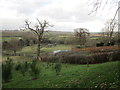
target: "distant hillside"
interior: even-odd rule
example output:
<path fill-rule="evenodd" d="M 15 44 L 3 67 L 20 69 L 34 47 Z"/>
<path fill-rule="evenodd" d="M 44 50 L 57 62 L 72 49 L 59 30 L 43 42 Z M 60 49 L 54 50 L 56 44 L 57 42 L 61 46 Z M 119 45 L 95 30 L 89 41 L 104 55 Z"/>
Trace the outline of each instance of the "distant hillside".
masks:
<path fill-rule="evenodd" d="M 19 37 L 27 34 L 28 35 L 34 35 L 34 33 L 30 31 L 26 31 L 14 30 L 5 30 L 3 31 L 2 32 L 2 36 L 4 37 L 8 36 L 9 38 L 9 36 L 13 37 L 14 36 L 18 37 L 19 35 Z M 73 32 L 69 32 L 57 31 L 50 31 L 48 33 L 52 34 L 50 33 L 57 35 L 73 35 Z"/>

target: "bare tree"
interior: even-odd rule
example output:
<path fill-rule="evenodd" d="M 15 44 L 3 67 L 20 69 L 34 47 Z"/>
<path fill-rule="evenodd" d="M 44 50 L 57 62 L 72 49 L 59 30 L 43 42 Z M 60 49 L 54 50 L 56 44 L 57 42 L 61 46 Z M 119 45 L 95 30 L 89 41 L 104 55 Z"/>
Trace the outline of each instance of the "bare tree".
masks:
<path fill-rule="evenodd" d="M 80 45 L 84 45 L 86 42 L 87 38 L 86 38 L 90 33 L 88 32 L 90 31 L 84 28 L 76 28 L 78 29 L 74 29 L 75 33 L 75 36 L 78 41 Z"/>
<path fill-rule="evenodd" d="M 15 39 L 11 39 L 13 40 L 10 40 L 9 45 L 9 49 L 7 50 L 12 50 L 15 56 L 16 56 L 16 52 L 21 49 L 22 49 L 23 45 L 22 47 L 19 43 L 19 40 Z"/>
<path fill-rule="evenodd" d="M 118 25 L 117 20 L 112 21 L 112 19 L 108 20 L 105 24 L 105 28 L 101 29 L 103 30 L 103 36 L 108 38 L 108 42 L 111 42 L 115 29 L 117 32 L 117 27 Z"/>
<path fill-rule="evenodd" d="M 110 9 L 116 6 L 118 6 L 118 8 L 117 8 L 113 18 L 111 22 L 111 26 L 114 21 L 120 8 L 120 6 L 119 7 L 118 2 L 120 4 L 120 1 L 118 0 L 97 0 L 91 1 L 93 0 L 88 0 L 89 3 L 90 1 L 90 6 L 92 6 L 92 10 L 91 11 L 88 15 L 89 15 L 95 12 L 96 14 L 98 10 L 99 11 L 101 8 L 102 12 L 106 6 L 107 7 L 108 5 L 109 9 Z"/>
<path fill-rule="evenodd" d="M 97 11 L 102 10 L 102 11 L 106 8 L 104 7 L 109 7 L 111 9 L 113 7 L 117 6 L 119 1 L 120 0 L 88 0 L 88 2 L 90 5 L 91 7 L 92 5 L 92 9 L 90 13 L 88 14 L 97 13 Z M 118 11 L 117 9 L 116 11 Z"/>
<path fill-rule="evenodd" d="M 32 28 L 30 25 L 30 23 L 27 19 L 25 22 L 26 29 L 28 29 L 33 32 L 37 35 L 38 44 L 37 48 L 38 46 L 37 51 L 37 59 L 40 60 L 41 60 L 40 55 L 41 41 L 42 43 L 44 32 L 45 32 L 45 28 L 50 27 L 48 26 L 52 26 L 53 25 L 49 25 L 49 24 L 46 20 L 42 21 L 41 21 L 38 19 L 36 19 L 38 23 L 35 25 L 35 28 Z"/>

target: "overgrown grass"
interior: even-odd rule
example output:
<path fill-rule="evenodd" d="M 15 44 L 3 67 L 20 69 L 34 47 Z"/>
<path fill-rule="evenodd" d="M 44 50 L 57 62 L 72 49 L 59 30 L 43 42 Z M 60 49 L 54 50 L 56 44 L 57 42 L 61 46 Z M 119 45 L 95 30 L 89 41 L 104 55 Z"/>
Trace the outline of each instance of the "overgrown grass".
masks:
<path fill-rule="evenodd" d="M 13 71 L 13 77 L 14 77 L 12 81 L 7 83 L 3 83 L 3 88 L 64 88 L 96 88 L 98 87 L 103 88 L 101 87 L 108 88 L 115 88 L 119 86 L 117 84 L 119 83 L 118 78 L 119 75 L 118 70 L 118 63 L 120 63 L 120 62 L 116 61 L 118 62 L 111 62 L 100 64 L 99 64 L 90 65 L 90 67 L 87 67 L 87 65 L 76 65 L 62 64 L 62 69 L 60 73 L 61 74 L 60 76 L 56 76 L 55 71 L 50 67 L 47 69 L 46 70 L 43 66 L 43 64 L 46 65 L 46 63 L 39 63 L 38 65 L 40 69 L 42 66 L 40 78 L 36 80 L 32 80 L 31 81 L 30 76 L 27 72 L 27 74 L 24 78 L 19 72 L 15 71 Z"/>

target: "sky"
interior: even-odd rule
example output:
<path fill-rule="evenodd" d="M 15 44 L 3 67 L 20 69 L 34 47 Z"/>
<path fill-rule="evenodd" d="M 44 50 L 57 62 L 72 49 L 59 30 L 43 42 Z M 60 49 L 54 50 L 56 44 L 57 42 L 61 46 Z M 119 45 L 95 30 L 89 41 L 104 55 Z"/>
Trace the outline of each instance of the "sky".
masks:
<path fill-rule="evenodd" d="M 91 13 L 93 14 L 87 15 L 91 12 L 93 4 L 92 6 L 92 0 L 0 0 L 0 30 L 11 30 L 23 28 L 25 24 L 25 20 L 28 19 L 30 22 L 31 20 L 31 26 L 33 26 L 37 23 L 36 18 L 37 18 L 42 21 L 43 20 L 47 20 L 51 25 L 55 25 L 52 27 L 47 28 L 50 30 L 57 31 L 71 31 L 73 32 L 75 28 L 85 28 L 89 30 L 91 32 L 99 32 L 104 26 L 105 22 L 109 19 L 113 18 L 116 10 L 117 9 L 117 5 L 110 8 L 107 4 L 105 8 L 100 10 L 96 13 Z"/>

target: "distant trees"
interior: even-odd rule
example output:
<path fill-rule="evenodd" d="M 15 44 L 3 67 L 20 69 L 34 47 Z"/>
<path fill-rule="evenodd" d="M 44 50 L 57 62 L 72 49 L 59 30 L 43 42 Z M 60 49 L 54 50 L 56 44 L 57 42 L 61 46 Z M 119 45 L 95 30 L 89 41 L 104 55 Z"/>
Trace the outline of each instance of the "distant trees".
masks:
<path fill-rule="evenodd" d="M 20 46 L 24 46 L 25 45 L 25 41 L 23 39 L 19 39 L 19 44 Z"/>
<path fill-rule="evenodd" d="M 26 32 L 26 36 L 25 34 L 23 35 L 22 36 L 23 41 L 24 41 L 26 46 L 30 46 L 36 44 L 37 44 L 37 39 L 34 33 L 33 33 L 29 31 L 30 32 Z"/>
<path fill-rule="evenodd" d="M 8 50 L 10 45 L 8 41 L 3 41 L 2 46 L 2 50 Z"/>
<path fill-rule="evenodd" d="M 78 43 L 81 45 L 85 45 L 85 44 L 87 40 L 87 36 L 89 36 L 89 34 L 90 34 L 88 29 L 84 28 L 76 28 L 78 29 L 74 29 L 75 34 L 75 38 L 76 38 Z"/>
<path fill-rule="evenodd" d="M 46 20 L 42 21 L 41 21 L 38 19 L 36 19 L 38 23 L 36 24 L 34 28 L 33 29 L 30 25 L 30 23 L 27 19 L 25 22 L 25 28 L 35 33 L 37 37 L 38 44 L 37 48 L 38 46 L 37 51 L 37 59 L 40 60 L 41 60 L 40 55 L 41 42 L 42 42 L 44 34 L 45 28 L 49 27 L 47 26 L 52 26 L 50 25 L 49 24 Z"/>
<path fill-rule="evenodd" d="M 18 50 L 22 49 L 23 46 L 20 45 L 18 40 L 14 39 L 12 39 L 9 43 L 10 47 L 9 45 L 9 50 L 12 50 L 15 56 L 16 56 L 17 49 Z"/>
<path fill-rule="evenodd" d="M 5 50 L 9 51 L 7 50 L 12 51 L 13 51 L 13 53 L 16 57 L 16 52 L 21 49 L 22 49 L 23 45 L 22 44 L 20 39 L 20 41 L 16 39 L 12 39 L 8 42 L 9 41 L 5 41 L 4 40 L 3 45 L 2 49 Z"/>

